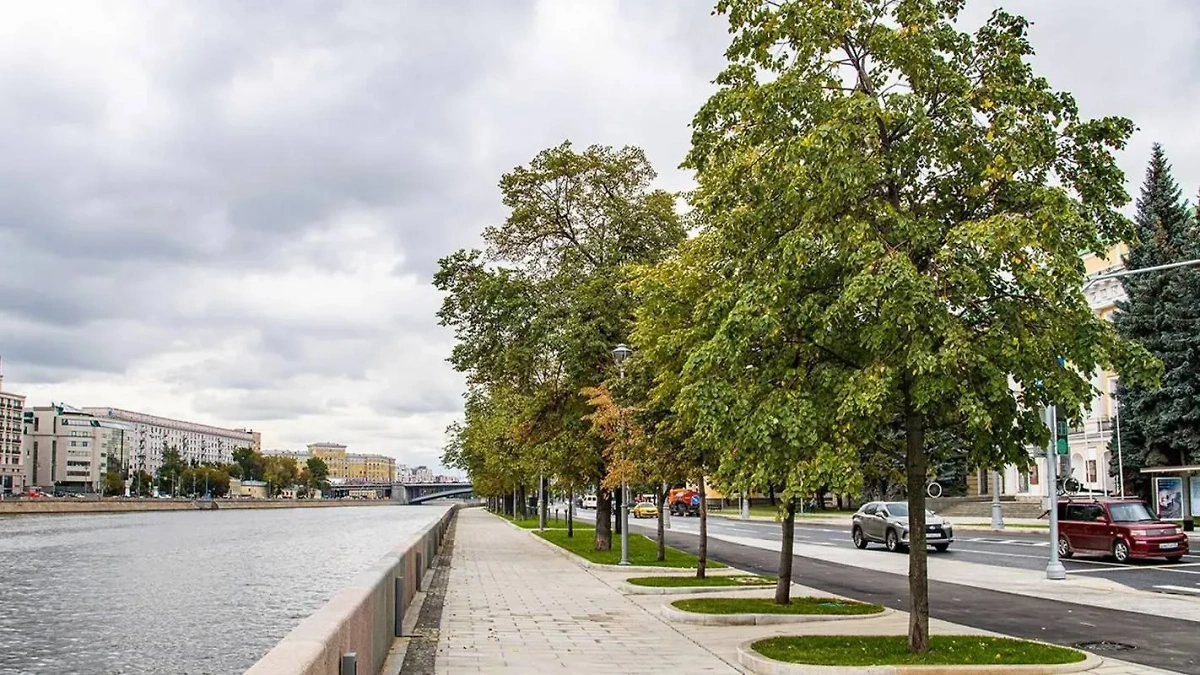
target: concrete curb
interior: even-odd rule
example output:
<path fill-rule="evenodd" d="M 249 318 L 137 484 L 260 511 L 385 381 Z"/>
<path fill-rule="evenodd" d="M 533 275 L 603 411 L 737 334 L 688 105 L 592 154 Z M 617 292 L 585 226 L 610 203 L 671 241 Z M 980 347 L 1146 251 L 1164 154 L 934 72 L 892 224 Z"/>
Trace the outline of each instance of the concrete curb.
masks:
<path fill-rule="evenodd" d="M 856 619 L 862 620 L 884 617 L 896 612 L 886 606 L 882 612 L 871 614 L 853 614 L 849 615 L 827 614 L 762 614 L 758 613 L 738 614 L 711 614 L 697 613 L 680 610 L 669 603 L 662 606 L 661 613 L 668 621 L 693 625 L 716 626 L 748 626 L 811 623 Z"/>
<path fill-rule="evenodd" d="M 1103 658 L 1084 652 L 1085 660 L 1069 664 L 1043 665 L 922 665 L 830 666 L 788 663 L 768 658 L 753 650 L 751 645 L 765 638 L 757 638 L 741 643 L 738 647 L 738 662 L 750 672 L 759 675 L 837 675 L 841 674 L 870 675 L 949 675 L 970 674 L 991 675 L 1050 675 L 1091 671 L 1103 665 Z"/>
<path fill-rule="evenodd" d="M 655 587 L 639 586 L 623 581 L 615 585 L 624 595 L 677 595 L 700 594 L 723 592 L 737 592 L 772 590 L 776 587 L 774 583 L 761 585 L 733 586 L 693 587 Z"/>

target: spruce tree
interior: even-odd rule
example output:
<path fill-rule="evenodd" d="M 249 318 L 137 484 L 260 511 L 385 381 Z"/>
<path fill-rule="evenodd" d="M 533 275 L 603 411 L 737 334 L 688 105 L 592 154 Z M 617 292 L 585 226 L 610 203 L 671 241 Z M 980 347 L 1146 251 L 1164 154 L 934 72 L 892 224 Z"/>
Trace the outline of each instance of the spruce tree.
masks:
<path fill-rule="evenodd" d="M 1128 299 L 1118 303 L 1115 318 L 1116 331 L 1123 337 L 1137 341 L 1164 363 L 1164 376 L 1158 388 L 1120 384 L 1118 394 L 1126 491 L 1149 495 L 1150 480 L 1138 471 L 1145 466 L 1185 465 L 1200 457 L 1200 333 L 1196 329 L 1200 311 L 1200 273 L 1194 268 L 1183 268 L 1121 278 Z M 1171 172 L 1171 167 L 1161 146 L 1155 144 L 1137 205 L 1136 227 L 1137 241 L 1131 242 L 1125 264 L 1128 269 L 1138 269 L 1196 258 L 1200 250 L 1193 217 Z M 1115 438 L 1110 447 L 1116 453 Z"/>

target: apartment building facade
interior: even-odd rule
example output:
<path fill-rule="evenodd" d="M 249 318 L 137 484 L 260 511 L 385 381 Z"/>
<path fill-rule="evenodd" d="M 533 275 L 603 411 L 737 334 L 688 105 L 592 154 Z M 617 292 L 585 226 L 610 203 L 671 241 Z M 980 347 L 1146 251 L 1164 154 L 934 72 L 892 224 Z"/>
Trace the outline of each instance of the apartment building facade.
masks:
<path fill-rule="evenodd" d="M 23 416 L 23 442 L 29 457 L 30 484 L 48 491 L 100 492 L 103 488 L 104 476 L 111 465 L 115 469 L 125 465 L 130 454 L 133 438 L 131 425 L 114 420 L 100 418 L 62 403 L 25 409 Z"/>
<path fill-rule="evenodd" d="M 96 417 L 129 425 L 132 429 L 132 450 L 128 460 L 128 468 L 132 471 L 142 470 L 154 475 L 162 465 L 164 452 L 168 449 L 176 449 L 185 462 L 210 463 L 232 463 L 234 450 L 241 448 L 259 449 L 261 445 L 261 434 L 247 429 L 230 429 L 179 420 L 110 407 L 85 407 L 83 411 Z"/>
<path fill-rule="evenodd" d="M 25 396 L 6 392 L 3 389 L 3 376 L 0 372 L 0 496 L 9 496 L 23 493 L 30 484 L 28 467 L 29 459 L 23 446 L 23 428 L 22 424 Z"/>
<path fill-rule="evenodd" d="M 395 458 L 377 454 L 348 453 L 346 445 L 329 442 L 310 443 L 307 447 L 309 455 L 322 459 L 328 467 L 330 480 L 337 482 L 365 482 L 378 483 L 393 482 L 395 478 Z"/>
<path fill-rule="evenodd" d="M 1103 371 L 1092 375 L 1093 398 L 1081 424 L 1071 429 L 1068 439 L 1069 455 L 1059 458 L 1059 475 L 1072 477 L 1079 481 L 1083 491 L 1116 493 L 1119 486 L 1114 474 L 1120 461 L 1116 443 L 1110 451 L 1120 417 L 1116 396 L 1118 377 L 1115 372 Z M 1031 451 L 1031 458 L 1035 454 L 1043 458 L 1024 466 L 1010 465 L 1000 472 L 1000 484 L 995 486 L 995 478 L 991 472 L 975 472 L 968 480 L 968 495 L 973 496 L 990 496 L 996 488 L 1004 495 L 1047 497 L 1054 489 L 1044 481 L 1044 454 Z M 1084 291 L 1088 301 L 1097 317 L 1110 322 L 1114 320 L 1117 303 L 1127 298 L 1119 278 L 1095 282 Z M 1128 250 L 1127 245 L 1119 244 L 1111 249 L 1105 257 L 1085 255 L 1083 259 L 1088 277 L 1120 270 Z"/>

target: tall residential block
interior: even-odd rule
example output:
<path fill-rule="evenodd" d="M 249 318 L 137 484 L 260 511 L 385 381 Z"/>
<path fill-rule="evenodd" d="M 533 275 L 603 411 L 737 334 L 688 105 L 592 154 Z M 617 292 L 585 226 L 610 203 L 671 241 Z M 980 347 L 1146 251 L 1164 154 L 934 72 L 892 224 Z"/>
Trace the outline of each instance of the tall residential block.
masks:
<path fill-rule="evenodd" d="M 126 410 L 106 407 L 85 407 L 84 411 L 99 418 L 122 422 L 132 427 L 133 445 L 128 468 L 133 471 L 142 470 L 154 475 L 162 465 L 164 452 L 168 449 L 176 449 L 185 462 L 212 463 L 232 463 L 234 450 L 241 448 L 261 448 L 261 438 L 260 433 L 245 429 L 230 429 L 184 421 Z"/>
<path fill-rule="evenodd" d="M 104 474 L 110 469 L 119 470 L 128 458 L 132 443 L 131 425 L 114 420 L 99 418 L 82 410 L 61 404 L 46 406 L 34 406 L 23 413 L 23 432 L 25 449 L 29 452 L 30 483 L 47 491 L 96 492 L 103 490 Z"/>
<path fill-rule="evenodd" d="M 0 371 L 0 495 L 13 495 L 23 493 L 29 485 L 28 457 L 23 449 L 22 430 L 22 416 L 25 396 L 3 392 L 3 375 Z"/>

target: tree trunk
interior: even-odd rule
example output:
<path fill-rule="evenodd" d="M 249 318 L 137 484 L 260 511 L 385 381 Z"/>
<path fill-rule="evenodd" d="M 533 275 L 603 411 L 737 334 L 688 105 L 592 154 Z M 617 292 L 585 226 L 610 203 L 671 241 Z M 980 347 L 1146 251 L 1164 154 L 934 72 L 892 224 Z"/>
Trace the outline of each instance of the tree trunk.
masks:
<path fill-rule="evenodd" d="M 790 588 L 792 581 L 792 576 L 794 541 L 795 507 L 795 497 L 787 499 L 784 516 L 781 526 L 781 548 L 778 569 L 778 579 L 775 594 L 775 604 L 785 605 L 790 604 Z"/>
<path fill-rule="evenodd" d="M 775 491 L 773 484 L 768 484 L 768 496 L 770 504 L 773 508 L 777 506 L 776 502 Z"/>
<path fill-rule="evenodd" d="M 903 385 L 906 444 L 907 495 L 909 514 L 909 573 L 910 601 L 908 646 L 911 653 L 926 653 L 929 647 L 929 612 L 926 523 L 926 497 L 927 463 L 924 444 L 924 420 L 922 414 L 916 410 L 912 397 L 912 377 L 906 373 Z"/>
<path fill-rule="evenodd" d="M 528 517 L 527 506 L 527 493 L 524 484 L 521 484 L 518 488 L 516 498 L 518 502 L 517 513 L 519 514 L 519 518 L 523 520 Z"/>
<path fill-rule="evenodd" d="M 707 550 L 707 500 L 706 496 L 704 476 L 701 475 L 699 481 L 700 507 L 699 518 L 699 547 L 697 569 L 696 577 L 701 579 L 706 578 Z"/>
<path fill-rule="evenodd" d="M 664 484 L 664 489 L 660 492 L 657 526 L 657 552 L 656 561 L 665 561 L 665 513 L 667 492 Z"/>
<path fill-rule="evenodd" d="M 567 538 L 573 538 L 573 513 L 575 505 L 573 486 L 568 492 L 568 503 L 566 516 L 567 532 Z"/>
<path fill-rule="evenodd" d="M 611 511 L 610 493 L 605 489 L 601 488 L 597 490 L 597 500 L 595 518 L 595 532 L 594 549 L 598 551 L 606 551 L 611 550 L 612 542 Z"/>

